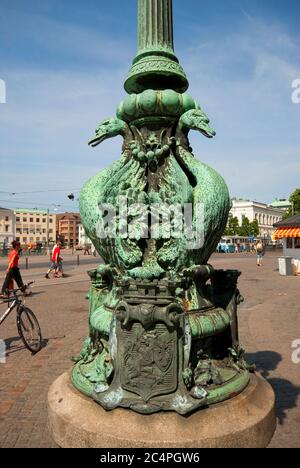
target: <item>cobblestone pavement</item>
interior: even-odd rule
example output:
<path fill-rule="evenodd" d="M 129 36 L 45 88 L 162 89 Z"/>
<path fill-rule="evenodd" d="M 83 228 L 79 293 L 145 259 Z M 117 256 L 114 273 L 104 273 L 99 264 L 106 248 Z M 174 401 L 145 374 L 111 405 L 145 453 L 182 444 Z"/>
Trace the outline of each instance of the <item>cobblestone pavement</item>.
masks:
<path fill-rule="evenodd" d="M 80 351 L 83 340 L 88 335 L 88 303 L 85 298 L 89 283 L 85 271 L 95 266 L 91 264 L 78 267 L 68 266 L 69 278 L 47 282 L 42 275 L 43 269 L 36 268 L 24 273 L 24 279 L 36 278 L 35 296 L 28 299 L 28 304 L 37 315 L 41 325 L 46 346 L 38 355 L 32 356 L 23 346 L 18 336 L 14 316 L 10 316 L 0 329 L 0 338 L 5 340 L 7 348 L 7 363 L 0 366 L 0 447 L 56 447 L 47 429 L 46 399 L 49 387 L 56 378 L 71 367 L 70 357 Z M 300 447 L 300 366 L 292 363 L 292 342 L 300 337 L 300 277 L 280 277 L 277 268 L 277 257 L 270 254 L 265 258 L 263 268 L 257 268 L 254 255 L 215 255 L 211 263 L 217 268 L 237 268 L 243 272 L 240 282 L 240 290 L 246 299 L 239 312 L 241 341 L 247 350 L 249 361 L 256 363 L 258 369 L 274 388 L 277 396 L 277 406 L 278 428 L 270 447 Z M 4 311 L 4 306 L 0 304 L 0 312 Z M 0 276 L 0 284 L 3 278 L 3 272 Z"/>

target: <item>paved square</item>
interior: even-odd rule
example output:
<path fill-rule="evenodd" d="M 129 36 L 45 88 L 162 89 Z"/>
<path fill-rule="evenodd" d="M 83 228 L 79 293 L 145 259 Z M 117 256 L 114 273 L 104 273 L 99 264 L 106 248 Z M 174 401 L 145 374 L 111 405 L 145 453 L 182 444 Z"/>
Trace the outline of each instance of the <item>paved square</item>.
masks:
<path fill-rule="evenodd" d="M 0 339 L 4 339 L 7 347 L 7 364 L 0 364 L 0 447 L 56 447 L 47 429 L 47 417 L 46 400 L 49 387 L 56 378 L 71 367 L 71 356 L 80 352 L 83 340 L 88 335 L 88 302 L 85 298 L 89 285 L 89 280 L 85 270 L 94 268 L 97 260 L 85 259 L 86 263 L 76 267 L 76 259 L 72 257 L 65 263 L 69 278 L 48 281 L 42 277 L 47 264 L 47 259 L 35 259 L 30 270 L 22 272 L 26 280 L 36 279 L 35 295 L 28 299 L 28 305 L 36 314 L 40 322 L 46 347 L 37 355 L 33 356 L 24 348 L 18 336 L 13 313 L 0 328 Z M 243 272 L 239 285 L 245 300 L 239 311 L 240 333 L 241 342 L 247 350 L 248 361 L 256 363 L 258 369 L 274 388 L 277 398 L 278 428 L 270 447 L 300 447 L 300 366 L 292 363 L 292 342 L 300 337 L 300 277 L 279 277 L 277 255 L 270 253 L 265 258 L 263 268 L 257 268 L 255 255 L 215 255 L 211 263 L 217 268 L 239 269 Z M 0 276 L 0 283 L 3 279 L 3 266 L 5 262 L 1 259 L 2 272 Z M 0 312 L 4 311 L 5 306 L 0 304 Z"/>

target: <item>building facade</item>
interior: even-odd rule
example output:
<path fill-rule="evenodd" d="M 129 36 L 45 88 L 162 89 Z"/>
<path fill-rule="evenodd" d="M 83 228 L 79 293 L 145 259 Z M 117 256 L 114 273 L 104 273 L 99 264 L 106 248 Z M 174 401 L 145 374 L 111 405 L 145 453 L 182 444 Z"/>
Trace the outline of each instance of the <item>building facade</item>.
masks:
<path fill-rule="evenodd" d="M 276 229 L 274 225 L 282 220 L 285 210 L 278 208 L 274 208 L 269 205 L 262 203 L 251 201 L 239 199 L 232 199 L 233 206 L 230 213 L 230 217 L 237 217 L 241 227 L 244 217 L 248 218 L 250 222 L 257 220 L 258 222 L 260 233 L 260 237 L 261 237 L 267 240 L 271 240 L 274 233 L 275 233 Z"/>
<path fill-rule="evenodd" d="M 66 213 L 57 215 L 56 220 L 57 220 L 56 225 L 57 237 L 61 239 L 67 247 L 72 248 L 79 244 L 79 235 L 80 217 L 80 213 Z"/>
<path fill-rule="evenodd" d="M 0 208 L 0 246 L 6 245 L 6 246 L 12 243 L 15 238 L 15 215 L 13 211 L 5 208 Z"/>
<path fill-rule="evenodd" d="M 48 212 L 31 209 L 15 209 L 14 212 L 16 221 L 15 228 L 15 236 L 16 240 L 21 242 L 22 245 L 25 245 L 41 243 L 45 245 L 49 242 L 52 243 L 56 241 L 56 215 Z"/>
<path fill-rule="evenodd" d="M 78 244 L 83 247 L 88 244 L 92 244 L 91 240 L 89 238 L 86 234 L 84 228 L 82 224 L 80 224 L 79 227 L 79 240 Z"/>

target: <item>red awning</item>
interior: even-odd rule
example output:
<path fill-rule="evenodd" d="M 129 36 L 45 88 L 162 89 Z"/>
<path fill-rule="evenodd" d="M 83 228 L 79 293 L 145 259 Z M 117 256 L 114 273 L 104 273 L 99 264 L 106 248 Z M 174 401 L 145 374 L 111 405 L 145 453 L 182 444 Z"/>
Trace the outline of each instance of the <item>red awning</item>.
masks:
<path fill-rule="evenodd" d="M 282 227 L 277 229 L 273 236 L 273 240 L 277 240 L 285 238 L 296 238 L 300 237 L 300 227 L 293 228 L 293 227 Z"/>

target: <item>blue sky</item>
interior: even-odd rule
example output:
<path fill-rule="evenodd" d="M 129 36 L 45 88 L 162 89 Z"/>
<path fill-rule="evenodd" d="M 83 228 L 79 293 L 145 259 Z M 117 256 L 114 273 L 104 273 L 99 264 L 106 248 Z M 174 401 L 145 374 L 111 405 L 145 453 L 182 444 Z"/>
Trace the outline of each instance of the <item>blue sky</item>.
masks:
<path fill-rule="evenodd" d="M 137 38 L 137 0 L 116 0 L 109 2 L 98 0 L 0 0 L 0 79 L 5 80 L 7 88 L 7 103 L 0 106 L 0 192 L 20 192 L 54 190 L 78 191 L 85 181 L 102 169 L 117 160 L 120 155 L 121 139 L 107 141 L 93 151 L 86 145 L 97 125 L 103 118 L 114 115 L 119 101 L 124 98 L 123 82 L 136 51 Z M 217 169 L 226 179 L 232 195 L 270 203 L 274 198 L 287 196 L 299 185 L 300 163 L 300 105 L 291 103 L 292 81 L 300 78 L 300 2 L 296 0 L 218 0 L 207 2 L 200 0 L 174 0 L 175 50 L 190 80 L 189 93 L 198 101 L 209 116 L 218 136 L 213 140 L 206 140 L 199 134 L 192 135 L 191 142 L 197 157 Z M 0 193 L 0 206 L 24 205 L 44 207 L 60 204 L 65 209 L 76 209 L 76 204 L 68 201 L 64 192 L 45 193 L 11 196 Z"/>

